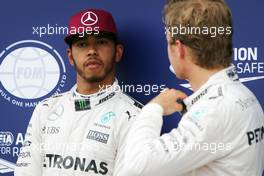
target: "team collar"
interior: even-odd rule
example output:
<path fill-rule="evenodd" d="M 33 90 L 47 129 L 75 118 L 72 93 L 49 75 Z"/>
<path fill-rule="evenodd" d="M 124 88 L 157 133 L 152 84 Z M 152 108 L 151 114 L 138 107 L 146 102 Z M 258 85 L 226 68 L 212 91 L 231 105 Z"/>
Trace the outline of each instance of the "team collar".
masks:
<path fill-rule="evenodd" d="M 93 108 L 94 107 L 99 105 L 115 96 L 118 91 L 120 90 L 117 79 L 115 79 L 114 83 L 110 86 L 106 86 L 108 87 L 104 88 L 93 94 L 88 95 L 84 95 L 77 92 L 77 85 L 74 85 L 71 90 L 71 98 L 74 102 L 75 110 L 78 111 L 88 110 Z"/>

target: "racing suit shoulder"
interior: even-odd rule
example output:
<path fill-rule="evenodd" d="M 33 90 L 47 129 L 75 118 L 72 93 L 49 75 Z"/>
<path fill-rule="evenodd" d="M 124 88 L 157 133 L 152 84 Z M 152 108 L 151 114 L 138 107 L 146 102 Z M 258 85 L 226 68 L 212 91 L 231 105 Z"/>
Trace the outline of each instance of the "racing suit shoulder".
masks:
<path fill-rule="evenodd" d="M 143 107 L 143 103 L 142 105 L 141 103 L 130 96 L 122 92 L 121 92 L 119 93 L 118 93 L 114 101 L 115 105 L 115 106 L 117 110 L 121 116 L 122 120 L 129 121 L 132 119 L 133 121 L 135 116 L 136 117 L 140 112 Z"/>
<path fill-rule="evenodd" d="M 122 133 L 126 130 L 122 130 L 121 129 L 125 128 L 129 129 L 128 128 L 131 124 L 131 123 L 140 112 L 141 111 L 141 107 L 143 107 L 143 105 L 133 98 L 127 95 L 122 92 L 119 92 L 113 102 L 114 104 L 114 106 L 119 117 L 116 120 L 116 125 L 115 123 L 116 128 L 115 128 L 117 132 L 116 133 L 119 137 L 120 133 L 119 131 L 121 130 L 121 133 Z M 118 136 L 117 138 L 119 138 Z"/>
<path fill-rule="evenodd" d="M 133 98 L 127 94 L 125 93 L 121 92 L 118 94 L 118 98 L 120 101 L 120 103 L 124 103 L 132 108 L 136 110 L 141 110 L 143 108 L 143 104 Z"/>
<path fill-rule="evenodd" d="M 64 103 L 66 98 L 69 96 L 70 96 L 70 92 L 66 92 L 64 93 L 58 94 L 45 99 L 40 102 L 39 103 L 36 107 L 34 111 L 36 111 L 38 108 L 39 114 L 39 122 L 43 125 L 45 122 L 48 114 L 55 109 L 60 104 Z"/>
<path fill-rule="evenodd" d="M 200 109 L 200 111 L 206 109 L 205 111 L 214 111 L 215 115 L 215 120 L 220 120 L 222 124 L 226 119 L 225 118 L 229 119 L 231 114 L 235 114 L 233 112 L 240 113 L 233 110 L 238 110 L 237 108 L 239 107 L 237 103 L 237 100 L 241 97 L 245 97 L 245 92 L 248 91 L 247 93 L 250 97 L 252 95 L 248 89 L 240 83 L 234 84 L 235 83 L 230 83 L 228 84 L 222 84 L 215 86 L 211 87 L 206 95 L 200 99 L 197 103 L 193 104 L 191 108 L 188 110 L 191 112 L 195 112 Z"/>
<path fill-rule="evenodd" d="M 54 95 L 41 101 L 39 104 L 39 106 L 46 106 L 51 107 L 62 99 L 66 96 L 69 96 L 70 92 L 71 91 L 68 91 L 66 92 Z"/>
<path fill-rule="evenodd" d="M 231 126 L 230 127 L 231 131 L 239 133 L 239 132 L 234 129 L 235 127 L 239 128 L 239 126 L 244 126 L 248 123 L 249 117 L 253 114 L 257 112 L 262 111 L 261 107 L 257 99 L 253 93 L 245 86 L 242 83 L 238 82 L 233 82 L 235 83 L 225 84 L 218 87 L 222 90 L 221 91 L 222 98 L 217 98 L 219 99 L 214 102 L 214 106 L 220 110 L 222 114 L 222 118 L 223 120 L 221 123 L 227 127 Z M 231 135 L 233 134 L 229 134 L 229 136 Z"/>

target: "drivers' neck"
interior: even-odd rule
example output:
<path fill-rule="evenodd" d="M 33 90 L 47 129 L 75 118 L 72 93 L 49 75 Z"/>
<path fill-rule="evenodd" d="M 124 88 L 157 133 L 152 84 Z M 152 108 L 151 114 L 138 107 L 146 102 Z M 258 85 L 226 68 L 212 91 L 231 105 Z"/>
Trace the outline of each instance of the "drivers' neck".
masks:
<path fill-rule="evenodd" d="M 223 69 L 224 68 L 210 69 L 210 70 L 202 68 L 196 65 L 192 65 L 191 69 L 190 70 L 187 78 L 194 92 L 195 92 L 204 84 L 208 81 L 211 76 Z"/>
<path fill-rule="evenodd" d="M 109 75 L 104 79 L 102 81 L 96 82 L 90 82 L 84 79 L 80 76 L 77 73 L 77 92 L 84 95 L 88 95 L 96 93 L 105 88 L 112 85 L 113 84 L 115 80 L 115 76 L 113 75 Z"/>

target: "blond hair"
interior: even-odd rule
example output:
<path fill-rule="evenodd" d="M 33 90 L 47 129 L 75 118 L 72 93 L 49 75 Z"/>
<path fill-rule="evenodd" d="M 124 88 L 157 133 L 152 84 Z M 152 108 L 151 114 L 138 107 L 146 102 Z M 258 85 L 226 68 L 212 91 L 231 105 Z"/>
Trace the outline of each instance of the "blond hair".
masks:
<path fill-rule="evenodd" d="M 231 12 L 224 0 L 169 0 L 167 4 L 165 5 L 163 13 L 163 18 L 166 26 L 169 27 L 186 26 L 196 30 L 201 29 L 225 29 L 227 30 L 225 34 L 219 34 L 213 37 L 208 33 L 182 34 L 178 34 L 170 36 L 169 43 L 174 45 L 175 40 L 179 40 L 191 49 L 195 59 L 194 60 L 195 64 L 207 69 L 212 69 L 220 67 L 227 67 L 231 64 L 232 60 L 232 35 L 233 31 L 232 26 Z"/>

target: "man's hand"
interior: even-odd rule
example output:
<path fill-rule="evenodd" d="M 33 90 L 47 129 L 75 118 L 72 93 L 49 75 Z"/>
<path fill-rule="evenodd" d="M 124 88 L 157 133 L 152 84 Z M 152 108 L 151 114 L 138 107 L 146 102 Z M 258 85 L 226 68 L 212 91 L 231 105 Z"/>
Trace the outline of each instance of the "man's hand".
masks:
<path fill-rule="evenodd" d="M 182 110 L 183 109 L 182 105 L 177 102 L 178 99 L 183 99 L 187 97 L 188 96 L 184 93 L 180 91 L 173 89 L 166 89 L 153 99 L 149 102 L 152 103 L 156 103 L 162 106 L 164 111 L 163 114 L 164 115 L 170 115 L 176 112 L 178 112 Z"/>

